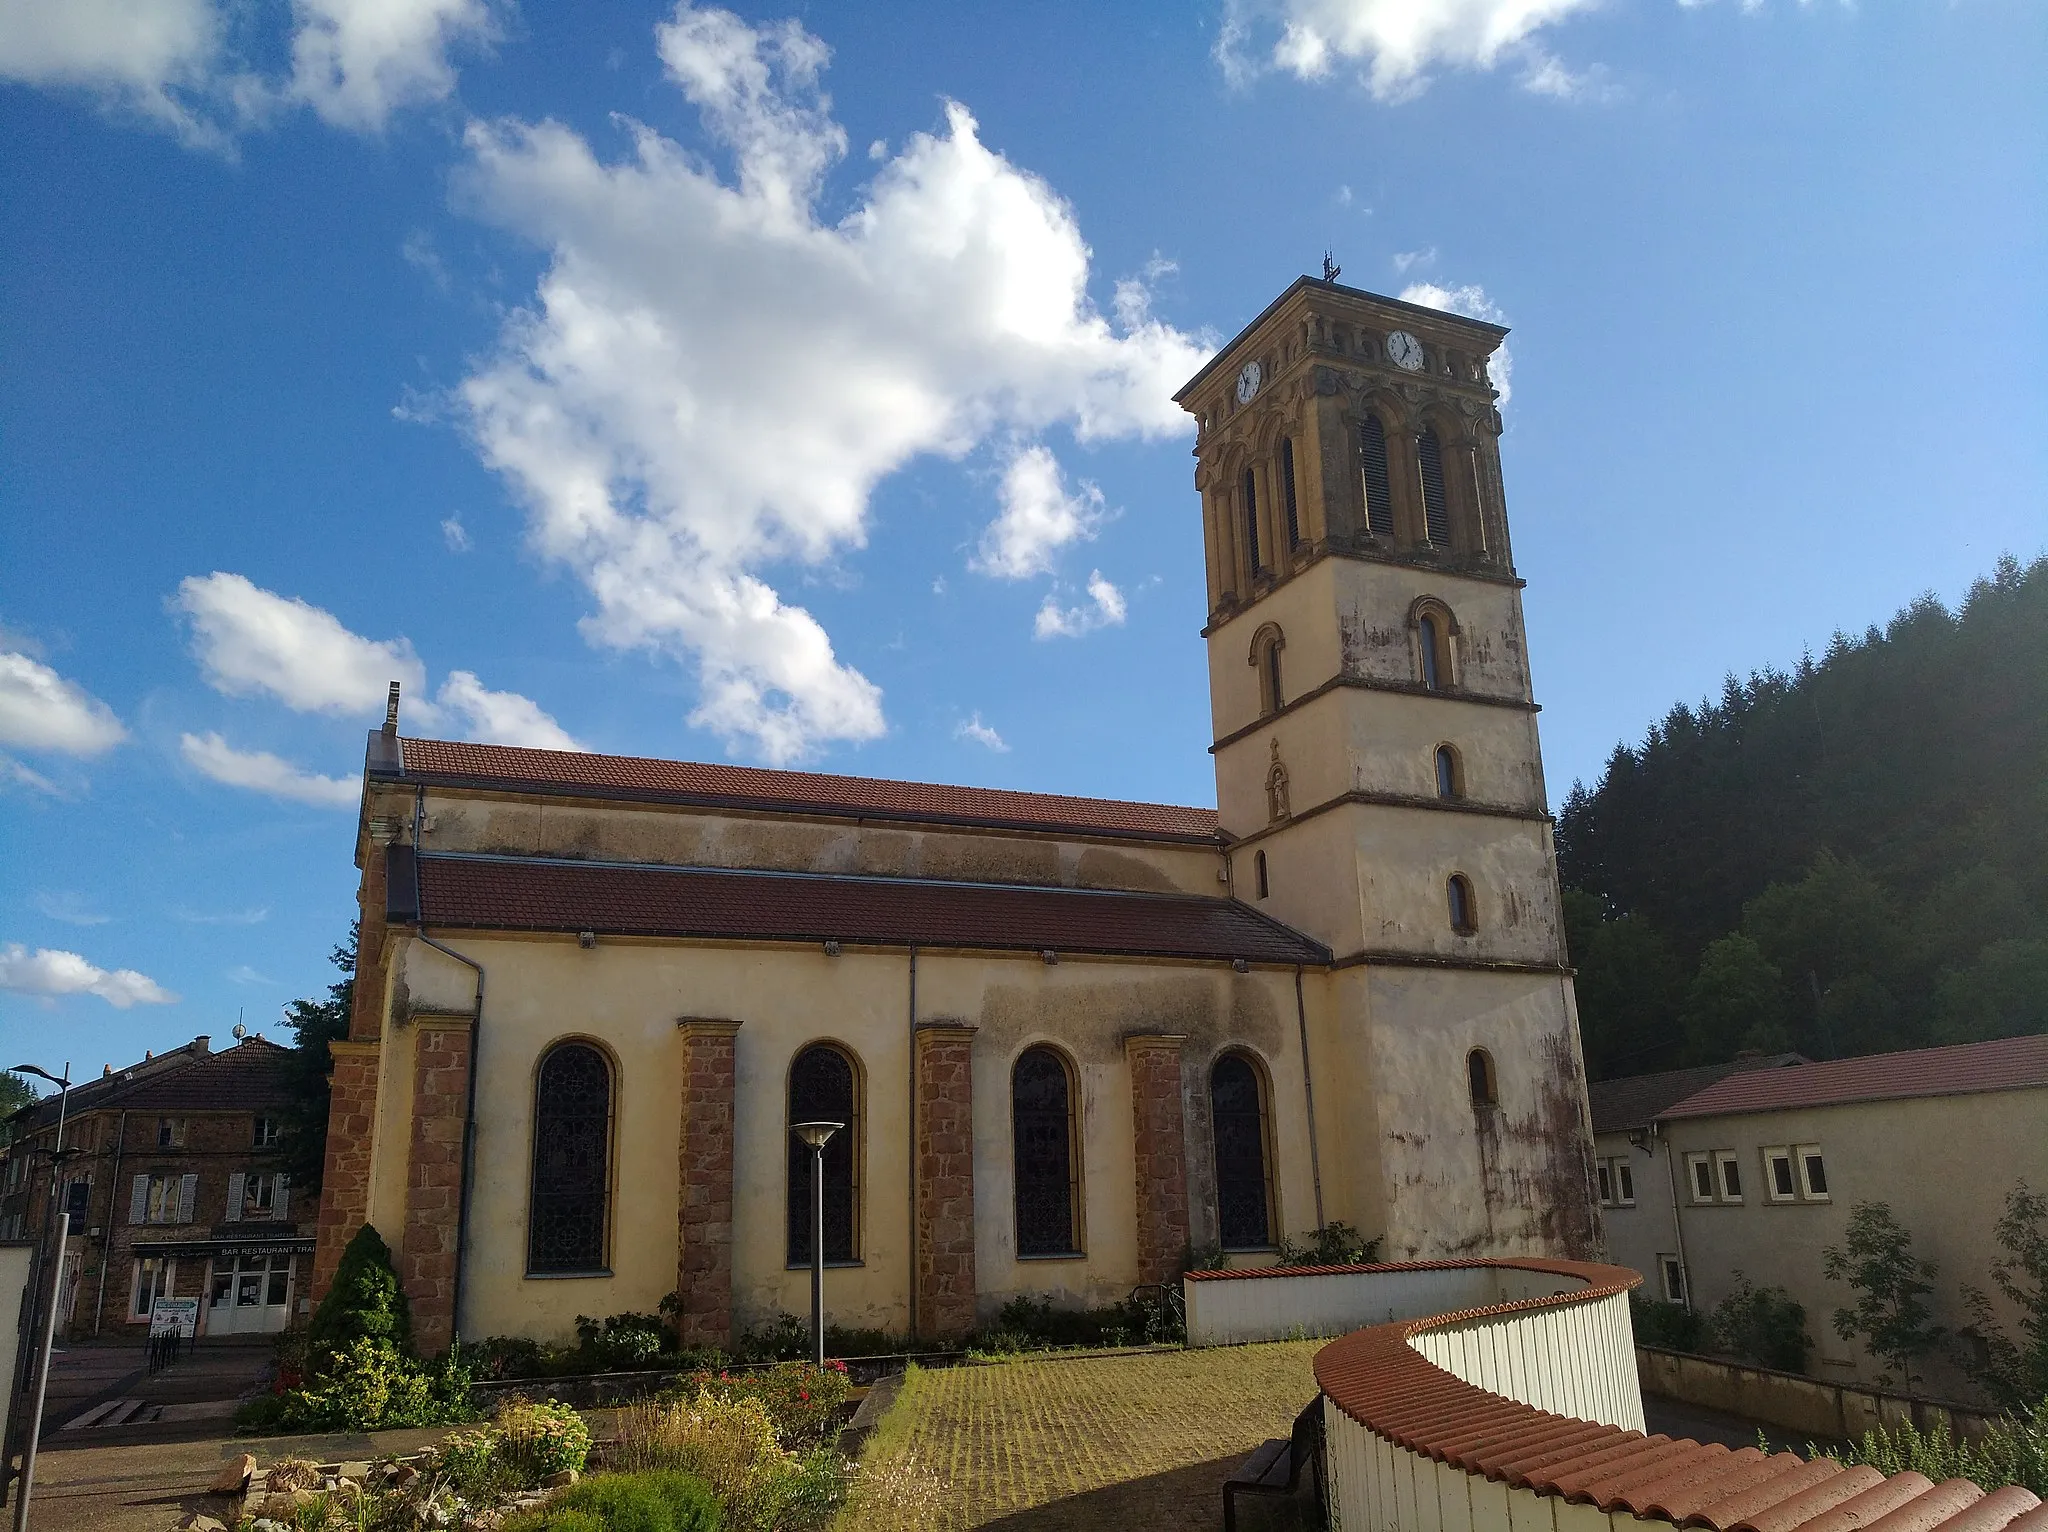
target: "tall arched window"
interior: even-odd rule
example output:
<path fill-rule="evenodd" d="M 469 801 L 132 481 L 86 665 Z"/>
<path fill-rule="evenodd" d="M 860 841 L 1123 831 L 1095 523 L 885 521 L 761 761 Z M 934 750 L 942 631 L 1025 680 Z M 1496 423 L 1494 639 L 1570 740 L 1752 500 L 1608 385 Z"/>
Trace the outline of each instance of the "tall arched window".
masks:
<path fill-rule="evenodd" d="M 1078 1255 L 1079 1239 L 1076 1217 L 1079 1150 L 1075 1142 L 1072 1080 L 1064 1059 L 1050 1047 L 1034 1046 L 1020 1055 L 1012 1071 L 1016 1248 L 1019 1256 Z"/>
<path fill-rule="evenodd" d="M 1263 849 L 1255 853 L 1254 861 L 1256 897 L 1262 901 L 1268 897 L 1270 889 L 1267 855 Z"/>
<path fill-rule="evenodd" d="M 1442 623 L 1435 613 L 1425 613 L 1417 620 L 1423 685 L 1431 691 L 1442 691 L 1448 668 L 1445 660 Z"/>
<path fill-rule="evenodd" d="M 549 1049 L 536 1075 L 527 1268 L 532 1273 L 602 1272 L 606 1266 L 612 1085 L 609 1062 L 597 1046 L 569 1041 Z"/>
<path fill-rule="evenodd" d="M 1442 799 L 1455 799 L 1463 796 L 1463 789 L 1461 765 L 1456 752 L 1449 744 L 1438 745 L 1434 753 L 1435 774 L 1438 796 Z"/>
<path fill-rule="evenodd" d="M 852 1060 L 838 1048 L 828 1044 L 813 1044 L 800 1051 L 791 1067 L 788 1082 L 788 1123 L 835 1121 L 846 1125 L 828 1141 L 824 1153 L 824 1259 L 831 1263 L 857 1260 L 857 1171 L 860 1130 L 857 1073 Z M 811 1182 L 813 1151 L 788 1134 L 787 1231 L 787 1261 L 792 1265 L 808 1265 L 811 1260 Z"/>
<path fill-rule="evenodd" d="M 1255 575 L 1263 568 L 1260 539 L 1256 481 L 1254 471 L 1248 467 L 1244 473 L 1242 483 L 1242 499 L 1250 568 Z"/>
<path fill-rule="evenodd" d="M 1261 627 L 1253 638 L 1248 660 L 1257 670 L 1260 690 L 1260 713 L 1264 716 L 1277 712 L 1285 703 L 1282 679 L 1281 652 L 1285 644 L 1284 635 L 1277 625 L 1269 623 Z"/>
<path fill-rule="evenodd" d="M 1418 437 L 1418 461 L 1423 496 L 1426 532 L 1429 542 L 1436 547 L 1448 549 L 1451 545 L 1451 528 L 1440 440 L 1434 427 L 1425 427 Z"/>
<path fill-rule="evenodd" d="M 1302 541 L 1299 522 L 1294 451 L 1291 439 L 1283 438 L 1281 445 L 1281 465 L 1286 532 L 1290 549 L 1298 547 Z"/>
<path fill-rule="evenodd" d="M 1493 1061 L 1489 1053 L 1484 1048 L 1473 1048 L 1468 1055 L 1468 1082 L 1472 1104 L 1477 1108 L 1493 1107 L 1498 1103 L 1497 1083 Z"/>
<path fill-rule="evenodd" d="M 1267 1137 L 1262 1084 L 1256 1067 L 1242 1055 L 1226 1052 L 1212 1067 L 1210 1085 L 1220 1241 L 1226 1250 L 1264 1248 L 1272 1244 L 1270 1187 L 1267 1160 Z"/>
<path fill-rule="evenodd" d="M 1453 930 L 1462 935 L 1472 935 L 1477 929 L 1476 908 L 1470 883 L 1463 874 L 1453 873 L 1447 883 L 1447 900 L 1449 917 Z"/>
<path fill-rule="evenodd" d="M 1384 426 L 1378 414 L 1368 413 L 1360 424 L 1361 467 L 1369 529 L 1376 536 L 1393 537 L 1395 525 L 1389 473 L 1387 444 Z"/>

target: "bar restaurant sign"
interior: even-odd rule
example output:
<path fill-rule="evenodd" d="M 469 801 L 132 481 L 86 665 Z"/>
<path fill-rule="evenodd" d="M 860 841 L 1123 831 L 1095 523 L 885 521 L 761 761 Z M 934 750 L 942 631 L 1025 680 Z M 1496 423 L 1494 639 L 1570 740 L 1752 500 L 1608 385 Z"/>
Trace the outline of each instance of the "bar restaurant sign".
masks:
<path fill-rule="evenodd" d="M 174 1337 L 182 1339 L 195 1339 L 201 1299 L 196 1297 L 158 1297 L 153 1300 L 150 1318 L 150 1334 L 151 1338 Z"/>

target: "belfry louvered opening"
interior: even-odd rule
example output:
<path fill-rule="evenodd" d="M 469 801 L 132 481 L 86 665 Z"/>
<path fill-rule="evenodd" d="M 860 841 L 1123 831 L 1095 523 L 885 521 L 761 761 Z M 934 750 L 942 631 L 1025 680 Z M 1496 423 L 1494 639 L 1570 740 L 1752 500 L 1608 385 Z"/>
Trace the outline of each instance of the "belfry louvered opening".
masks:
<path fill-rule="evenodd" d="M 1377 414 L 1367 413 L 1359 428 L 1361 467 L 1369 528 L 1375 536 L 1392 537 L 1395 526 L 1389 472 L 1386 437 L 1383 424 Z"/>
<path fill-rule="evenodd" d="M 1299 520 L 1294 450 L 1292 440 L 1284 437 L 1281 443 L 1281 463 L 1284 509 L 1289 548 L 1298 547 L 1302 541 Z"/>
<path fill-rule="evenodd" d="M 1451 525 L 1443 467 L 1441 440 L 1433 427 L 1426 427 L 1418 438 L 1418 458 L 1428 540 L 1436 547 L 1449 548 L 1452 540 Z"/>
<path fill-rule="evenodd" d="M 1242 482 L 1242 501 L 1250 569 L 1256 575 L 1263 567 L 1260 539 L 1256 479 L 1253 470 L 1248 468 L 1244 472 Z"/>

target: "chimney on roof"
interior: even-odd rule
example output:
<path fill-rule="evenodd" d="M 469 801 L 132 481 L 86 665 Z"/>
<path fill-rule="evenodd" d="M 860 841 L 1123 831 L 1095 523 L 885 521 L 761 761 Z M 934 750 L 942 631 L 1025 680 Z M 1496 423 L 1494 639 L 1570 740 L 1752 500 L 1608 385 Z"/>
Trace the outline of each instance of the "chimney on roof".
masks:
<path fill-rule="evenodd" d="M 153 1050 L 147 1049 L 145 1051 L 145 1061 L 153 1060 Z"/>
<path fill-rule="evenodd" d="M 200 1034 L 195 1037 L 191 1046 L 192 1053 L 203 1056 L 210 1054 L 210 1034 Z"/>
<path fill-rule="evenodd" d="M 113 1072 L 110 1063 L 103 1065 L 103 1073 L 102 1078 L 112 1077 Z"/>
<path fill-rule="evenodd" d="M 386 714 L 382 729 L 383 734 L 388 737 L 395 737 L 397 732 L 401 687 L 401 682 L 394 680 L 389 683 Z"/>

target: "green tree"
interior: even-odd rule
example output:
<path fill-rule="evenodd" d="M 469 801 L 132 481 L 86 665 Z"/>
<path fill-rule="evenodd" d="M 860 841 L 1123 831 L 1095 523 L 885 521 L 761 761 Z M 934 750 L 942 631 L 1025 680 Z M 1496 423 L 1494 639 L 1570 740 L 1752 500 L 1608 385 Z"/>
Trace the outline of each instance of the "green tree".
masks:
<path fill-rule="evenodd" d="M 1847 1283 L 1856 1294 L 1855 1306 L 1834 1311 L 1833 1327 L 1844 1340 L 1861 1340 L 1867 1351 L 1889 1369 L 1882 1380 L 1911 1390 L 1922 1379 L 1914 1366 L 1941 1343 L 1945 1329 L 1933 1323 L 1927 1297 L 1932 1291 L 1936 1264 L 1913 1257 L 1910 1232 L 1898 1222 L 1886 1202 L 1860 1202 L 1851 1209 L 1844 1245 L 1823 1248 L 1823 1270 L 1828 1279 Z"/>
<path fill-rule="evenodd" d="M 1945 974 L 1936 986 L 1933 1002 L 1933 1040 L 1939 1043 L 1960 1043 L 2048 1032 L 2048 938 L 2002 940 L 1985 947 L 1967 968 Z"/>
<path fill-rule="evenodd" d="M 315 1376 L 323 1376 L 334 1358 L 361 1340 L 390 1348 L 402 1357 L 411 1355 L 412 1339 L 409 1304 L 398 1279 L 390 1250 L 373 1226 L 362 1225 L 345 1248 L 328 1292 L 312 1316 L 307 1331 L 308 1371 Z"/>
<path fill-rule="evenodd" d="M 1802 879 L 1773 884 L 1744 906 L 1742 928 L 1791 986 L 1789 1015 L 1795 1035 L 1804 1034 L 1809 1048 L 1831 1057 L 1909 1045 L 1898 1024 L 1899 1009 L 1892 992 L 1904 945 L 1905 920 L 1894 899 L 1862 865 L 1823 849 Z"/>
<path fill-rule="evenodd" d="M 332 950 L 330 960 L 343 976 L 328 988 L 325 1000 L 297 999 L 287 1007 L 285 1022 L 296 1034 L 289 1067 L 290 1105 L 286 1108 L 283 1150 L 294 1187 L 317 1192 L 323 1172 L 330 1101 L 329 1075 L 333 1067 L 328 1044 L 347 1038 L 352 1004 L 359 928 L 352 922 L 346 943 Z"/>
<path fill-rule="evenodd" d="M 1589 1077 L 1596 1079 L 1638 1073 L 1676 1063 L 1685 1042 L 1680 1022 L 1688 975 L 1668 940 L 1640 916 L 1607 917 L 1597 897 L 1578 890 L 1565 890 L 1563 896 L 1568 952 L 1577 971 L 1575 987 Z"/>
<path fill-rule="evenodd" d="M 1757 942 L 1743 934 L 1732 934 L 1710 944 L 1702 957 L 1698 972 L 1686 992 L 1682 1021 L 1688 1060 L 1695 1064 L 1725 1062 L 1744 1048 L 1781 1052 L 1788 1044 L 1782 975 L 1766 958 Z"/>
<path fill-rule="evenodd" d="M 2033 1193 L 2022 1180 L 2009 1192 L 1995 1234 L 2006 1254 L 1991 1264 L 1992 1282 L 2019 1313 L 2019 1337 L 2008 1336 L 1998 1322 L 1988 1293 L 1967 1284 L 1962 1291 L 1973 1322 L 1965 1338 L 1974 1338 L 1982 1347 L 1981 1355 L 1965 1355 L 1965 1368 L 2005 1409 L 2020 1410 L 2048 1401 L 2048 1196 Z"/>
<path fill-rule="evenodd" d="M 12 1141 L 13 1127 L 5 1120 L 16 1111 L 38 1099 L 39 1094 L 26 1078 L 9 1071 L 0 1073 L 0 1147 Z"/>

